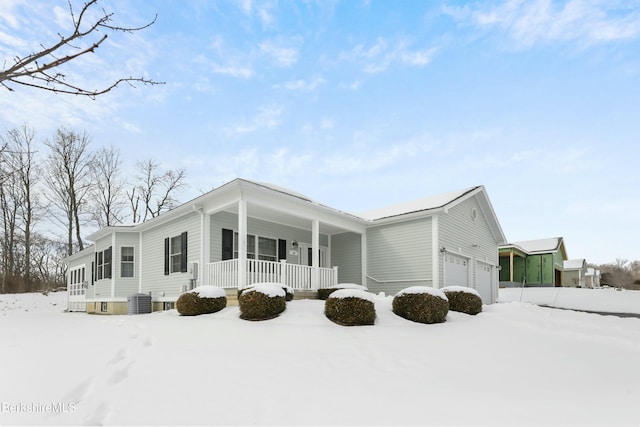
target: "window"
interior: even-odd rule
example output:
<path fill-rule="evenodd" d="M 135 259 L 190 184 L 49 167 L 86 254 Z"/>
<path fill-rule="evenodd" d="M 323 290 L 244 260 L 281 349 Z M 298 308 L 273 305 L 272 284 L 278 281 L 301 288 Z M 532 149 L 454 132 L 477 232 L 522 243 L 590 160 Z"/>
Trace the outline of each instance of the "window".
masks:
<path fill-rule="evenodd" d="M 163 309 L 164 311 L 169 310 L 171 310 L 175 308 L 175 303 L 173 302 L 164 302 L 163 305 Z"/>
<path fill-rule="evenodd" d="M 286 258 L 286 241 L 270 238 L 247 234 L 247 259 L 255 259 L 269 261 L 278 261 L 278 247 L 283 248 L 284 258 Z M 233 259 L 237 259 L 239 250 L 239 234 L 230 230 L 222 229 L 222 260 Z"/>
<path fill-rule="evenodd" d="M 76 296 L 85 295 L 85 286 L 84 282 L 85 278 L 85 266 L 75 268 L 69 272 L 69 276 L 68 291 L 70 296 Z"/>
<path fill-rule="evenodd" d="M 112 248 L 110 247 L 102 251 L 96 253 L 96 280 L 109 279 L 113 276 L 111 274 L 112 268 L 111 269 L 112 260 Z"/>
<path fill-rule="evenodd" d="M 165 239 L 164 256 L 164 274 L 167 275 L 174 273 L 187 272 L 187 232 L 184 232 L 180 235 Z"/>
<path fill-rule="evenodd" d="M 271 261 L 277 261 L 277 242 L 275 239 L 260 237 L 258 239 L 258 259 L 262 260 Z"/>
<path fill-rule="evenodd" d="M 103 312 L 107 312 L 108 310 L 108 303 L 106 302 L 101 302 L 101 306 L 100 311 Z"/>
<path fill-rule="evenodd" d="M 134 247 L 121 247 L 121 278 L 130 278 L 134 277 Z"/>

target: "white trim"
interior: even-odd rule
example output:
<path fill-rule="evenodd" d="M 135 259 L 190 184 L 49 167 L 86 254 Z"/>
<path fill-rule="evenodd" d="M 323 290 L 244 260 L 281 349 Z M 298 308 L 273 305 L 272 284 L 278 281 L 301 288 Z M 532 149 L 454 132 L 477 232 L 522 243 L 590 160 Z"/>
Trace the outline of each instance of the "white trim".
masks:
<path fill-rule="evenodd" d="M 143 251 L 142 249 L 143 245 L 142 240 L 142 234 L 140 231 L 139 236 L 139 278 L 138 289 L 139 293 L 142 293 L 142 278 L 143 274 L 142 261 L 143 257 L 142 256 Z"/>
<path fill-rule="evenodd" d="M 116 247 L 116 232 L 112 233 L 111 256 L 111 297 L 114 298 L 115 296 L 115 283 L 116 271 L 114 263 L 114 254 Z"/>
<path fill-rule="evenodd" d="M 441 259 L 439 236 L 439 215 L 433 215 L 432 218 L 432 283 L 434 288 L 440 288 L 440 257 Z M 444 279 L 444 272 L 443 274 L 443 281 Z"/>
<path fill-rule="evenodd" d="M 361 273 L 362 277 L 362 285 L 367 286 L 367 276 L 368 271 L 367 258 L 367 244 L 366 233 L 362 233 L 360 241 L 361 241 L 361 263 L 362 269 Z"/>
<path fill-rule="evenodd" d="M 320 245 L 319 230 L 320 224 L 318 220 L 314 219 L 312 222 L 312 269 L 313 267 L 311 282 L 311 288 L 315 290 L 319 289 L 319 251 Z"/>
<path fill-rule="evenodd" d="M 243 288 L 247 286 L 247 276 L 246 272 L 247 256 L 247 202 L 241 198 L 238 202 L 238 241 L 239 245 L 238 252 L 238 261 L 239 265 L 238 274 L 238 287 Z"/>

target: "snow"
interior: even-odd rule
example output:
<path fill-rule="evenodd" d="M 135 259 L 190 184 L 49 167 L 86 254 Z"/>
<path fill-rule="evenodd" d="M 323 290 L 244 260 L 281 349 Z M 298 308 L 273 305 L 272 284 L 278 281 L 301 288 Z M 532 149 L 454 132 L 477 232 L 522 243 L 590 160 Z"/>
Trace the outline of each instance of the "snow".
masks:
<path fill-rule="evenodd" d="M 415 200 L 399 204 L 368 211 L 355 214 L 366 220 L 376 220 L 400 215 L 410 213 L 440 208 L 474 190 L 480 187 L 465 188 L 467 189 L 458 190 L 425 198 Z"/>
<path fill-rule="evenodd" d="M 217 313 L 192 317 L 179 316 L 175 310 L 132 316 L 91 315 L 65 312 L 67 293 L 48 294 L 0 295 L 0 367 L 0 425 L 444 425 L 640 425 L 640 373 L 640 320 L 546 308 L 516 301 L 487 305 L 475 316 L 450 311 L 445 323 L 426 325 L 405 320 L 391 312 L 392 297 L 375 297 L 377 324 L 368 328 L 338 326 L 325 317 L 323 300 L 295 300 L 287 303 L 287 309 L 277 318 L 261 322 L 241 321 L 238 306 L 229 306 Z M 638 307 L 638 291 L 562 289 L 555 302 L 593 303 L 592 307 Z M 500 300 L 520 290 L 501 289 Z M 525 299 L 536 294 L 525 288 Z"/>
<path fill-rule="evenodd" d="M 332 287 L 332 288 L 337 289 L 357 289 L 367 291 L 366 287 L 361 285 L 350 283 L 340 283 Z"/>
<path fill-rule="evenodd" d="M 199 286 L 189 291 L 191 293 L 197 293 L 199 297 L 204 298 L 217 298 L 226 297 L 226 293 L 224 289 L 225 288 L 221 288 L 212 286 Z"/>
<path fill-rule="evenodd" d="M 598 289 L 584 288 L 552 287 L 527 287 L 523 288 L 505 288 L 499 290 L 499 302 L 506 302 L 517 301 L 552 307 L 610 313 L 631 313 L 640 315 L 640 291 L 622 290 L 618 291 L 612 288 L 602 288 Z"/>
<path fill-rule="evenodd" d="M 480 297 L 479 293 L 474 289 L 469 287 L 459 286 L 448 286 L 440 289 L 444 292 L 446 291 L 453 292 L 460 292 L 469 293 L 477 296 Z"/>
<path fill-rule="evenodd" d="M 344 289 L 340 289 L 331 293 L 328 298 L 357 298 L 366 300 L 375 303 L 376 299 L 375 295 L 363 290 L 357 289 L 346 288 Z"/>
<path fill-rule="evenodd" d="M 253 290 L 264 294 L 270 297 L 275 297 L 279 296 L 283 297 L 287 296 L 285 291 L 280 284 L 276 284 L 267 282 L 262 283 L 257 283 L 253 284 L 245 289 L 245 291 Z"/>
<path fill-rule="evenodd" d="M 529 253 L 542 252 L 550 252 L 554 251 L 558 249 L 562 238 L 560 237 L 556 237 L 552 238 L 549 238 L 533 240 L 514 242 L 507 245 L 507 247 L 512 246 L 516 246 L 524 250 Z"/>
<path fill-rule="evenodd" d="M 431 287 L 425 286 L 413 286 L 404 289 L 398 292 L 395 296 L 400 296 L 406 294 L 422 294 L 426 293 L 440 298 L 447 301 L 449 300 L 442 290 Z"/>

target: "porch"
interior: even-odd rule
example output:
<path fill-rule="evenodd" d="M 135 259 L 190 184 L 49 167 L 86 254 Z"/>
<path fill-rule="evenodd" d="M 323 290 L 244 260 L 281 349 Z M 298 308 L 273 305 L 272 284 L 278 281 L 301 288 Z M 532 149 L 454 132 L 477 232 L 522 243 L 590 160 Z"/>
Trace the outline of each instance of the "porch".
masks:
<path fill-rule="evenodd" d="M 238 258 L 206 264 L 204 271 L 206 283 L 212 286 L 227 288 L 242 288 L 255 283 L 266 282 L 278 283 L 296 290 L 314 290 L 335 286 L 338 282 L 338 267 L 327 268 L 288 263 L 285 259 L 279 262 L 249 259 L 244 260 L 245 269 L 241 269 L 242 262 Z"/>

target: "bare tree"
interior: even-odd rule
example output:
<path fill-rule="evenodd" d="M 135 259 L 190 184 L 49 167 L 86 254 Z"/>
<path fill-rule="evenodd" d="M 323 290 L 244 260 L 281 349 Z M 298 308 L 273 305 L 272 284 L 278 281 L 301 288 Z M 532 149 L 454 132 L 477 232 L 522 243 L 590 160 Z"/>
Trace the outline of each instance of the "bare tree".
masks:
<path fill-rule="evenodd" d="M 108 92 L 122 83 L 127 83 L 132 86 L 136 83 L 155 85 L 164 83 L 141 77 L 126 77 L 120 78 L 100 89 L 88 89 L 77 83 L 68 82 L 65 75 L 61 69 L 66 64 L 71 62 L 84 55 L 95 52 L 107 38 L 108 34 L 99 35 L 101 31 L 120 32 L 131 33 L 148 28 L 156 22 L 157 15 L 148 23 L 139 27 L 129 27 L 112 24 L 113 13 L 108 13 L 103 9 L 99 10 L 97 15 L 93 11 L 97 6 L 98 0 L 90 0 L 85 3 L 77 15 L 74 11 L 70 0 L 68 0 L 70 18 L 73 23 L 73 30 L 67 35 L 59 34 L 59 40 L 55 43 L 47 46 L 41 44 L 41 50 L 22 56 L 16 56 L 11 66 L 0 70 L 0 84 L 10 91 L 14 91 L 10 84 L 24 85 L 57 93 L 80 95 L 92 98 Z M 92 38 L 87 47 L 79 47 L 80 44 Z"/>
<path fill-rule="evenodd" d="M 127 193 L 132 212 L 132 218 L 134 223 L 146 221 L 149 218 L 153 218 L 174 207 L 177 203 L 175 197 L 175 193 L 184 185 L 185 175 L 184 169 L 162 171 L 159 164 L 151 159 L 143 161 L 139 161 L 135 164 L 138 170 L 137 181 Z"/>
<path fill-rule="evenodd" d="M 50 152 L 48 158 L 49 164 L 48 183 L 53 195 L 48 197 L 51 202 L 65 216 L 59 220 L 67 227 L 67 254 L 71 255 L 74 251 L 74 231 L 78 250 L 82 250 L 84 246 L 81 234 L 81 212 L 92 185 L 92 169 L 94 161 L 89 149 L 90 137 L 85 133 L 79 134 L 67 129 L 62 128 L 57 131 L 56 138 L 52 141 L 47 142 Z"/>
<path fill-rule="evenodd" d="M 95 154 L 95 158 L 93 170 L 93 179 L 94 185 L 91 193 L 93 202 L 92 212 L 93 218 L 97 223 L 101 227 L 114 225 L 122 222 L 123 217 L 122 212 L 126 205 L 124 183 L 121 177 L 121 163 L 119 151 L 113 147 L 105 148 L 104 147 Z"/>
<path fill-rule="evenodd" d="M 13 188 L 7 189 L 14 202 L 14 213 L 19 220 L 24 243 L 24 264 L 22 268 L 22 278 L 25 284 L 25 290 L 30 292 L 31 282 L 31 254 L 32 242 L 31 238 L 40 208 L 37 185 L 41 175 L 41 169 L 35 158 L 36 153 L 35 146 L 35 131 L 24 125 L 20 128 L 15 128 L 8 131 L 6 141 L 8 149 L 6 158 L 12 178 Z M 18 225 L 15 220 L 13 225 Z"/>

